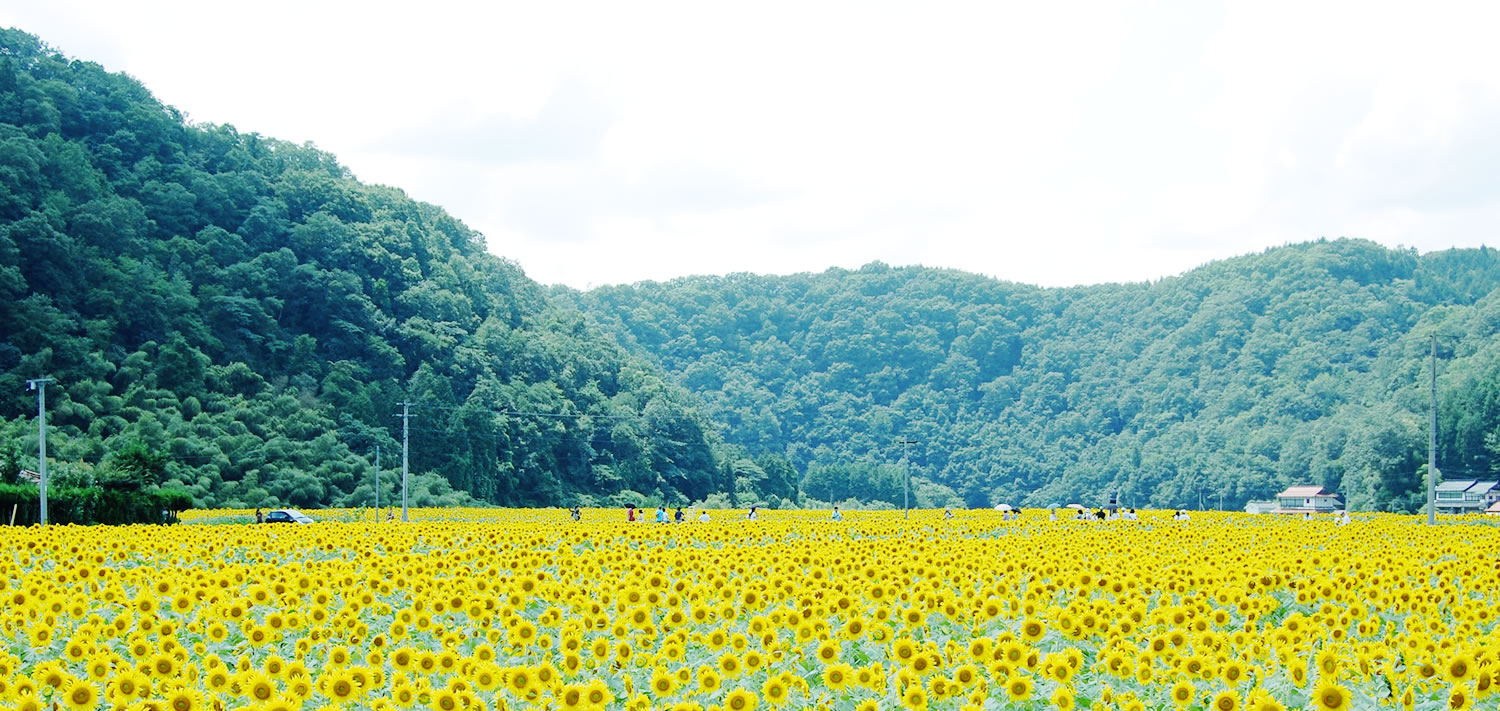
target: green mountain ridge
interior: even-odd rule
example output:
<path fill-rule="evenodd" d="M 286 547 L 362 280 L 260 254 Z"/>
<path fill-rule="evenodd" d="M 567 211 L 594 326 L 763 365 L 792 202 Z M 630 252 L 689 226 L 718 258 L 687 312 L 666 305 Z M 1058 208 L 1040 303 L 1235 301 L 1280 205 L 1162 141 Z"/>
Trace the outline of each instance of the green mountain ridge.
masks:
<path fill-rule="evenodd" d="M 1323 484 L 1360 509 L 1411 510 L 1420 503 L 1425 466 L 1429 335 L 1439 335 L 1441 408 L 1439 467 L 1453 477 L 1493 475 L 1500 460 L 1500 355 L 1493 335 L 1500 322 L 1500 256 L 1486 248 L 1418 254 L 1355 240 L 1324 240 L 1221 261 L 1157 282 L 1044 289 L 948 270 L 882 265 L 780 277 L 696 277 L 579 292 L 554 287 L 554 298 L 570 300 L 633 351 L 649 355 L 705 401 L 709 417 L 723 425 L 726 442 L 751 456 L 781 452 L 802 472 L 809 496 L 835 500 L 849 494 L 898 500 L 904 448 L 916 475 L 952 488 L 966 505 L 1100 503 L 1114 490 L 1128 506 L 1239 506 L 1297 482 Z"/>
<path fill-rule="evenodd" d="M 199 506 L 360 506 L 373 501 L 374 448 L 382 451 L 381 501 L 395 501 L 402 405 L 409 402 L 414 504 L 537 505 L 684 502 L 900 505 L 908 469 L 916 505 L 1100 503 L 1116 489 L 1127 506 L 1239 506 L 1293 483 L 1317 483 L 1342 493 L 1354 509 L 1412 510 L 1420 501 L 1426 454 L 1427 354 L 1433 334 L 1440 350 L 1439 466 L 1450 478 L 1493 474 L 1500 466 L 1500 257 L 1487 248 L 1419 254 L 1356 240 L 1312 241 L 1208 264 L 1176 277 L 1150 282 L 1044 289 L 951 270 L 882 265 L 785 276 L 695 277 L 581 291 L 535 284 L 515 263 L 486 253 L 483 238 L 437 207 L 412 200 L 396 188 L 360 184 L 328 153 L 220 126 L 190 124 L 132 79 L 57 53 L 24 31 L 0 30 L 0 479 L 35 466 L 35 401 L 24 380 L 49 374 L 50 466 L 60 481 L 84 484 L 162 454 L 162 484 L 189 489 Z"/>
<path fill-rule="evenodd" d="M 191 126 L 131 78 L 64 57 L 22 31 L 0 30 L 0 418 L 0 475 L 12 480 L 21 466 L 35 467 L 34 402 L 25 379 L 49 375 L 50 465 L 60 485 L 87 485 L 119 468 L 122 453 L 141 447 L 167 456 L 162 482 L 190 490 L 199 506 L 364 505 L 374 501 L 374 449 L 383 449 L 381 499 L 394 502 L 400 450 L 396 414 L 411 401 L 414 504 L 548 504 L 614 496 L 700 499 L 715 491 L 714 436 L 687 393 L 592 330 L 578 314 L 557 309 L 516 264 L 487 254 L 481 237 L 438 208 L 411 200 L 398 189 L 360 184 L 328 153 L 220 126 Z"/>

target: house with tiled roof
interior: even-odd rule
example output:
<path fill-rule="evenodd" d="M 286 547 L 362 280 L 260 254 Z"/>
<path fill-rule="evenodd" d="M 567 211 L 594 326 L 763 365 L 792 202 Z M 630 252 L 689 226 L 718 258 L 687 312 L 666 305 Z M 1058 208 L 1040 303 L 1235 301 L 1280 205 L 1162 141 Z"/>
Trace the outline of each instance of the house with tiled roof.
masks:
<path fill-rule="evenodd" d="M 1277 506 L 1271 513 L 1288 514 L 1323 513 L 1332 513 L 1343 509 L 1343 502 L 1338 494 L 1327 492 L 1323 487 L 1314 485 L 1291 486 L 1276 496 Z"/>
<path fill-rule="evenodd" d="M 1496 503 L 1500 503 L 1500 481 L 1479 481 L 1475 485 L 1465 492 L 1465 500 L 1478 502 L 1481 507 L 1487 507 Z"/>
<path fill-rule="evenodd" d="M 1500 482 L 1492 481 L 1462 480 L 1441 482 L 1435 489 L 1435 504 L 1437 512 L 1448 514 L 1463 514 L 1483 512 L 1489 506 L 1500 500 Z"/>

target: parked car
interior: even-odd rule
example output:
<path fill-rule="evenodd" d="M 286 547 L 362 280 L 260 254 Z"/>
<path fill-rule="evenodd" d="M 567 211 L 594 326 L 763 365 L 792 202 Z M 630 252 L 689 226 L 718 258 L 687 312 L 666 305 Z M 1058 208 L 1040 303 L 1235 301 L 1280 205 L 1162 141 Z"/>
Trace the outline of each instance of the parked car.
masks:
<path fill-rule="evenodd" d="M 265 523 L 286 523 L 309 524 L 315 521 L 299 511 L 291 509 L 272 510 L 266 514 L 264 520 Z"/>

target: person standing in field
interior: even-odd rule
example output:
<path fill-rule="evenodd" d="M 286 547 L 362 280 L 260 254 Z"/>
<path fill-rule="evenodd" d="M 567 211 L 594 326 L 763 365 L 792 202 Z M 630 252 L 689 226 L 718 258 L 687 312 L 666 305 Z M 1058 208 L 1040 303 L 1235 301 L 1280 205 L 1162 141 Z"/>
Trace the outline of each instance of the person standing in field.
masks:
<path fill-rule="evenodd" d="M 627 508 L 627 522 L 632 522 L 632 523 L 636 521 L 636 508 L 632 505 Z"/>
<path fill-rule="evenodd" d="M 831 520 L 836 521 L 841 521 L 843 518 L 838 506 L 834 505 L 832 513 Z"/>

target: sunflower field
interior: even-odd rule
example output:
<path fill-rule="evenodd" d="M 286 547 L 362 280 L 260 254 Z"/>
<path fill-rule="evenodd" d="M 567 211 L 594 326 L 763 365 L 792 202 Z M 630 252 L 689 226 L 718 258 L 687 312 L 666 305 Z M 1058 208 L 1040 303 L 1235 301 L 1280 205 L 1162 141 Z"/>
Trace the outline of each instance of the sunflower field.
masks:
<path fill-rule="evenodd" d="M 415 510 L 410 523 L 390 522 L 374 512 L 326 512 L 312 525 L 245 525 L 249 512 L 199 512 L 179 526 L 5 528 L 0 613 L 0 700 L 16 709 L 435 709 L 953 709 L 1495 709 L 1500 653 L 1500 530 L 1476 520 L 1429 528 L 1410 517 L 1376 515 L 1346 525 L 1237 514 L 1197 514 L 1187 522 L 1153 511 L 1138 521 L 1052 521 L 1040 511 L 1010 522 L 993 512 L 934 513 L 852 512 L 836 523 L 824 512 L 763 511 L 758 521 L 716 510 L 710 523 L 626 524 L 620 511 L 588 510 L 577 523 L 563 510 Z"/>

